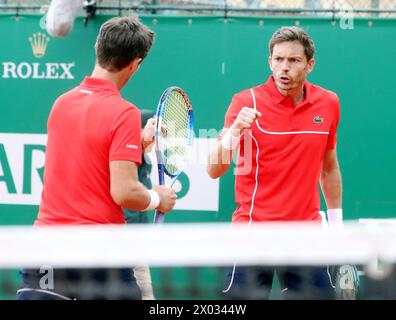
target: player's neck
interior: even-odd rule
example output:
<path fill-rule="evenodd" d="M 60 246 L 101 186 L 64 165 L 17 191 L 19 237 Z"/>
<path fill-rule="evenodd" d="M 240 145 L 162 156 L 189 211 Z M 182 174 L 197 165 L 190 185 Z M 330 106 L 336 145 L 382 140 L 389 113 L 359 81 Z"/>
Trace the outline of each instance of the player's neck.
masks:
<path fill-rule="evenodd" d="M 303 85 L 297 87 L 290 90 L 283 90 L 279 88 L 278 89 L 279 91 L 284 97 L 289 98 L 293 101 L 294 105 L 298 105 L 300 103 L 304 100 L 305 91 L 304 88 L 304 84 L 301 84 Z"/>
<path fill-rule="evenodd" d="M 125 84 L 120 75 L 118 72 L 113 73 L 106 70 L 96 64 L 92 73 L 91 76 L 92 77 L 100 79 L 107 80 L 111 82 L 116 86 L 118 90 L 121 90 L 122 88 Z"/>

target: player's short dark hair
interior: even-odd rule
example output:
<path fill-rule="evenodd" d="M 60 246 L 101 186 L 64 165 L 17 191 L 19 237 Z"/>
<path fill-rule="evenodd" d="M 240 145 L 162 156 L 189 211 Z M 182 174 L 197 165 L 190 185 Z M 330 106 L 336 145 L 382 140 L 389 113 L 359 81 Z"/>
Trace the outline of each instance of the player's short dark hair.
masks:
<path fill-rule="evenodd" d="M 116 17 L 107 21 L 101 26 L 96 43 L 96 52 L 98 64 L 103 68 L 111 72 L 118 71 L 122 69 L 132 62 L 136 58 L 140 58 L 144 59 L 148 53 L 154 41 L 154 32 L 140 22 L 137 17 Z"/>
<path fill-rule="evenodd" d="M 315 51 L 315 47 L 312 38 L 301 28 L 294 26 L 285 26 L 287 27 L 282 27 L 275 31 L 271 38 L 269 43 L 269 47 L 270 55 L 272 55 L 274 46 L 277 44 L 284 42 L 288 42 L 297 41 L 303 45 L 307 61 L 311 60 L 314 56 Z"/>

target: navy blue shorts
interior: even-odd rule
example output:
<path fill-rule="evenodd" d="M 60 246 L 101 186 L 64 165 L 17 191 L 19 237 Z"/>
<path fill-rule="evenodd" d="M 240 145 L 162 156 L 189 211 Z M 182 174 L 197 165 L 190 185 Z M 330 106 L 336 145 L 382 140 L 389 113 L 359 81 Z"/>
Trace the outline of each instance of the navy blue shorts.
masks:
<path fill-rule="evenodd" d="M 335 290 L 332 284 L 329 272 L 327 267 L 270 267 L 256 266 L 240 267 L 236 266 L 229 269 L 226 275 L 223 293 L 225 299 L 238 300 L 248 299 L 255 300 L 268 299 L 271 293 L 274 275 L 276 271 L 280 283 L 282 299 L 291 300 L 296 299 L 300 300 L 305 299 L 315 300 L 326 299 L 335 299 Z"/>
<path fill-rule="evenodd" d="M 85 300 L 141 300 L 141 293 L 134 276 L 132 268 L 114 269 L 102 269 L 51 269 L 47 270 L 29 269 L 21 269 L 20 274 L 22 279 L 22 283 L 17 293 L 17 300 L 66 300 L 70 299 Z"/>

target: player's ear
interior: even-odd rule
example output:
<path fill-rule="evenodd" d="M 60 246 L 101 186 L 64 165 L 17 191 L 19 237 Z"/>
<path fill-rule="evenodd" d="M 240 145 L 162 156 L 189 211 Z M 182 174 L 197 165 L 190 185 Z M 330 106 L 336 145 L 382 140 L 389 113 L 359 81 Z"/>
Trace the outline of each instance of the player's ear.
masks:
<path fill-rule="evenodd" d="M 310 73 L 313 69 L 315 64 L 315 60 L 316 59 L 312 58 L 307 62 L 307 73 Z"/>
<path fill-rule="evenodd" d="M 131 66 L 134 72 L 138 70 L 143 59 L 139 57 L 136 58 L 132 61 Z"/>
<path fill-rule="evenodd" d="M 268 58 L 268 63 L 271 70 L 272 71 L 273 71 L 272 66 L 272 58 L 271 54 Z"/>

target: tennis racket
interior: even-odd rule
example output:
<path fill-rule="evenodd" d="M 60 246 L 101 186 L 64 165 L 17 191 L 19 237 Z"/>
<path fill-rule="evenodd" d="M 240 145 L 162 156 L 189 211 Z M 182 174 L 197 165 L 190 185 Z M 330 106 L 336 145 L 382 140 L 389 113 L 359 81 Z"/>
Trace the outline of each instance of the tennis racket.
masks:
<path fill-rule="evenodd" d="M 194 137 L 194 132 L 193 128 L 194 124 L 192 106 L 186 93 L 180 87 L 169 87 L 163 93 L 159 102 L 156 114 L 157 121 L 156 125 L 155 142 L 155 147 L 158 169 L 159 184 L 172 187 L 180 174 L 184 169 L 187 163 L 192 146 Z M 157 210 L 154 217 L 154 223 L 163 223 L 165 214 Z"/>

